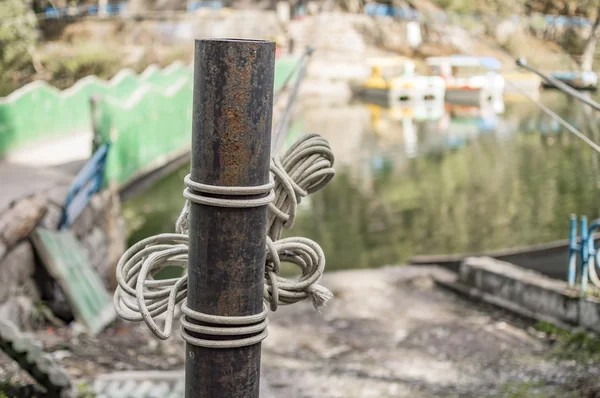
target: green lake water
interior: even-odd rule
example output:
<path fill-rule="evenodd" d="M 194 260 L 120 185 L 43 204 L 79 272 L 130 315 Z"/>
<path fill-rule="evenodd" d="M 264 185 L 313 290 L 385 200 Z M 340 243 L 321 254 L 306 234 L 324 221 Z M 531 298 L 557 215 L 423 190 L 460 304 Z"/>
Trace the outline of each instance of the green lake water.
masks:
<path fill-rule="evenodd" d="M 327 187 L 301 204 L 296 224 L 287 234 L 310 237 L 321 244 L 327 256 L 327 269 L 362 268 L 404 263 L 413 255 L 471 252 L 520 246 L 568 238 L 569 214 L 574 213 L 594 219 L 600 215 L 600 156 L 525 99 L 483 108 L 452 106 L 445 104 L 429 107 L 400 107 L 386 108 L 364 103 L 332 104 L 318 103 L 299 103 L 294 118 L 295 132 L 285 138 L 287 146 L 303 131 L 322 134 L 330 143 L 336 156 L 336 177 Z M 174 223 L 183 204 L 183 179 L 190 169 L 186 166 L 161 181 L 148 191 L 124 204 L 130 244 L 153 234 L 174 231 Z M 559 92 L 543 92 L 541 101 L 599 143 L 600 131 L 591 112 Z"/>

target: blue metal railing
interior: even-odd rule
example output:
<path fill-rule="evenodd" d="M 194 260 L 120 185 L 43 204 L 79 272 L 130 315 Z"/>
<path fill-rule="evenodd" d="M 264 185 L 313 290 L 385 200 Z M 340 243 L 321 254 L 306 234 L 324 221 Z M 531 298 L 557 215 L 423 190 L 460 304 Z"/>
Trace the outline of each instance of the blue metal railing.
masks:
<path fill-rule="evenodd" d="M 57 8 L 53 7 L 47 7 L 43 14 L 45 19 L 58 19 L 64 17 L 75 17 L 88 15 L 89 16 L 97 16 L 100 11 L 99 5 L 84 5 L 76 8 L 70 7 Z M 125 1 L 115 4 L 107 3 L 105 10 L 107 15 L 112 16 L 117 16 L 126 14 L 127 4 Z"/>
<path fill-rule="evenodd" d="M 424 14 L 435 19 L 436 22 L 449 23 L 454 17 L 465 21 L 470 20 L 474 22 L 482 20 L 478 15 L 471 15 L 440 11 L 422 13 L 413 8 L 407 7 L 393 7 L 387 4 L 375 3 L 367 3 L 364 8 L 365 15 L 374 16 L 386 16 L 406 20 L 419 20 Z M 592 20 L 580 17 L 574 17 L 539 14 L 534 14 L 538 21 L 543 23 L 543 27 L 568 27 L 572 28 L 579 27 L 579 28 L 592 26 L 593 22 Z M 532 18 L 525 17 L 518 15 L 512 15 L 509 19 L 513 22 L 525 25 L 532 22 Z M 492 16 L 491 20 L 493 21 L 498 19 Z"/>
<path fill-rule="evenodd" d="M 68 229 L 76 218 L 78 217 L 88 204 L 92 196 L 99 191 L 102 185 L 106 160 L 110 144 L 104 144 L 98 148 L 91 158 L 78 173 L 70 187 L 64 204 L 58 226 L 58 230 L 63 230 Z"/>
<path fill-rule="evenodd" d="M 588 229 L 588 221 L 586 216 L 581 216 L 580 223 L 581 236 L 578 243 L 577 228 L 577 219 L 576 215 L 570 215 L 569 240 L 568 275 L 568 283 L 571 288 L 575 288 L 579 276 L 580 289 L 582 293 L 586 291 L 590 278 L 594 285 L 598 285 L 598 279 L 596 271 L 596 264 L 600 264 L 600 252 L 599 247 L 594 244 L 595 231 L 600 227 L 600 219 L 593 221 Z M 577 266 L 579 256 L 579 268 Z"/>
<path fill-rule="evenodd" d="M 419 19 L 421 15 L 419 11 L 411 8 L 401 7 L 394 7 L 384 4 L 370 3 L 365 6 L 365 13 L 370 16 L 388 16 L 402 19 L 415 20 Z"/>
<path fill-rule="evenodd" d="M 43 16 L 46 19 L 58 19 L 69 16 L 73 17 L 82 16 L 98 16 L 101 10 L 98 5 L 87 5 L 75 8 L 70 7 L 57 8 L 49 7 L 44 11 Z M 207 1 L 196 1 L 188 3 L 187 8 L 187 12 L 194 12 L 200 9 L 205 9 L 220 10 L 225 6 L 221 0 L 209 0 Z M 105 9 L 106 15 L 113 16 L 120 16 L 127 13 L 127 3 L 123 1 L 116 4 L 108 3 Z"/>

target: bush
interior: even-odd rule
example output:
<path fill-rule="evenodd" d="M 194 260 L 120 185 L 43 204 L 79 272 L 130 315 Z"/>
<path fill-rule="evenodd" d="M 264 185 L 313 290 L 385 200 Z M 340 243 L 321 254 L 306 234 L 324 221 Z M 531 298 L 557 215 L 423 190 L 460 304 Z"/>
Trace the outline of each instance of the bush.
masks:
<path fill-rule="evenodd" d="M 450 13 L 465 14 L 473 14 L 477 10 L 477 6 L 473 0 L 435 0 L 436 3 L 446 11 Z"/>
<path fill-rule="evenodd" d="M 89 75 L 95 75 L 102 79 L 109 79 L 115 75 L 121 68 L 121 61 L 118 51 L 111 52 L 109 49 L 99 46 L 89 46 L 83 47 L 75 53 L 68 54 L 58 53 L 50 53 L 45 55 L 42 62 L 48 75 L 48 79 L 52 85 L 60 89 L 64 89 L 70 87 L 78 80 Z"/>
<path fill-rule="evenodd" d="M 24 76 L 29 76 L 34 72 L 33 57 L 36 43 L 38 38 L 37 21 L 29 5 L 29 1 L 23 0 L 0 0 L 0 16 L 2 16 L 2 20 L 0 20 L 0 91 L 11 90 L 13 86 L 18 86 Z"/>

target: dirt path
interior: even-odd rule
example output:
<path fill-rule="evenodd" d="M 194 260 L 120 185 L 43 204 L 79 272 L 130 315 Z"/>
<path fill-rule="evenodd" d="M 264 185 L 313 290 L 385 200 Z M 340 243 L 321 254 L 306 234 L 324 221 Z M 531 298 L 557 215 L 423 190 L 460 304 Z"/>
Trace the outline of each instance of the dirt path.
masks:
<path fill-rule="evenodd" d="M 600 364 L 585 365 L 553 356 L 547 343 L 528 331 L 528 323 L 493 309 L 477 306 L 436 287 L 429 276 L 439 269 L 420 267 L 390 267 L 376 270 L 349 271 L 327 274 L 323 281 L 335 294 L 335 300 L 319 314 L 307 303 L 282 308 L 270 317 L 270 335 L 263 344 L 263 398 L 282 397 L 290 398 L 483 397 L 583 397 L 581 386 L 600 375 Z M 88 381 L 102 373 L 130 370 L 180 370 L 183 366 L 183 344 L 179 337 L 164 342 L 153 339 L 145 329 L 136 325 L 120 325 L 104 332 L 98 339 L 73 335 L 72 330 L 42 331 L 37 335 L 75 378 Z M 0 381 L 19 380 L 26 385 L 27 381 L 5 358 L 0 358 Z"/>
<path fill-rule="evenodd" d="M 526 331 L 526 323 L 493 309 L 478 307 L 436 287 L 428 276 L 433 268 L 395 267 L 377 270 L 351 271 L 328 275 L 324 282 L 337 294 L 335 299 L 320 317 L 308 305 L 286 308 L 272 316 L 270 336 L 264 344 L 264 359 L 266 379 L 281 388 L 275 396 L 335 398 L 460 396 L 464 397 L 503 396 L 521 390 L 525 396 L 546 396 L 565 397 L 575 394 L 577 374 L 581 377 L 600 373 L 600 366 L 586 367 L 571 361 L 561 361 L 548 355 L 550 349 L 546 343 Z"/>

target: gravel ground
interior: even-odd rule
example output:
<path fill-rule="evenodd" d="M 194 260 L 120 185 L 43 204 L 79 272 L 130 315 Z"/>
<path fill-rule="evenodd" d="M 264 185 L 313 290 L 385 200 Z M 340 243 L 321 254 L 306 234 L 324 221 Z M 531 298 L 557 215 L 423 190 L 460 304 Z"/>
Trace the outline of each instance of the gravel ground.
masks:
<path fill-rule="evenodd" d="M 549 342 L 534 332 L 530 322 L 490 307 L 476 305 L 436 287 L 430 276 L 443 270 L 425 267 L 387 267 L 374 270 L 347 271 L 327 274 L 323 281 L 337 296 L 320 314 L 308 302 L 282 308 L 270 316 L 270 335 L 263 344 L 263 382 L 266 398 L 283 397 L 289 398 L 488 397 L 600 397 L 600 364 L 579 362 L 555 356 Z M 92 381 L 98 374 L 126 370 L 178 370 L 183 368 L 184 344 L 178 336 L 166 341 L 154 339 L 144 326 L 119 322 L 94 339 L 72 328 L 40 330 L 36 336 L 78 382 Z M 0 355 L 0 381 L 16 387 L 32 383 L 7 357 Z"/>

